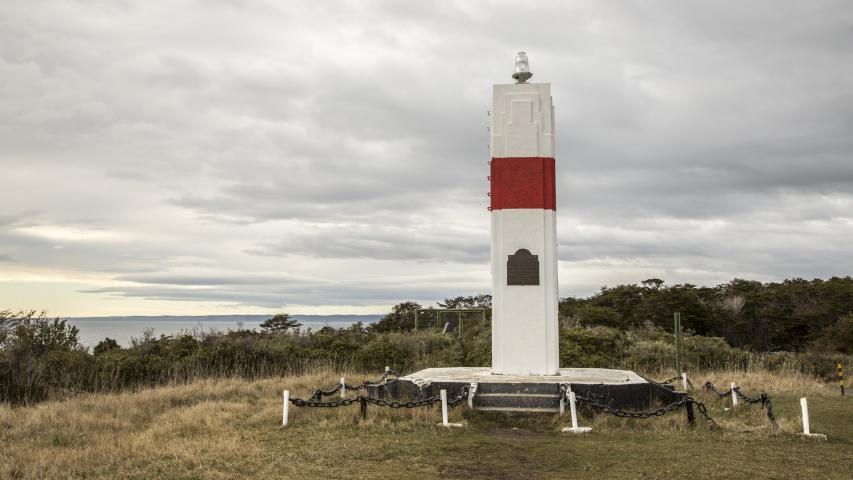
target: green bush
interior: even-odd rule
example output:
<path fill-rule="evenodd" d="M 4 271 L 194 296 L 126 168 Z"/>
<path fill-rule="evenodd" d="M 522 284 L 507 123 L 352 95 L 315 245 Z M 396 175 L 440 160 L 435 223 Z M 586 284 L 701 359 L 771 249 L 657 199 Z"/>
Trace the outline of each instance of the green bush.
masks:
<path fill-rule="evenodd" d="M 599 326 L 588 328 L 578 327 L 562 329 L 560 333 L 560 364 L 562 368 L 579 367 L 603 368 L 612 367 L 616 363 L 621 363 L 628 341 L 624 333 L 613 328 Z"/>

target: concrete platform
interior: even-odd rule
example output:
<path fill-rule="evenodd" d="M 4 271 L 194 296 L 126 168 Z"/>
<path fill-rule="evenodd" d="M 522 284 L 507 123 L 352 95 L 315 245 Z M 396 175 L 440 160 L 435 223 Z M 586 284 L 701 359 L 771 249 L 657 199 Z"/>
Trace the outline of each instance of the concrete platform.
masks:
<path fill-rule="evenodd" d="M 649 382 L 632 371 L 594 368 L 575 368 L 559 369 L 560 374 L 551 376 L 519 375 L 492 375 L 490 367 L 457 367 L 452 368 L 430 368 L 413 373 L 387 383 L 368 387 L 369 395 L 381 398 L 403 399 L 408 398 L 423 398 L 437 395 L 441 389 L 447 390 L 449 398 L 457 395 L 463 386 L 477 383 L 477 388 L 473 403 L 475 410 L 489 410 L 509 412 L 560 412 L 560 385 L 566 385 L 578 395 L 621 409 L 646 410 L 657 404 L 675 402 L 686 394 Z"/>
<path fill-rule="evenodd" d="M 504 383 L 591 384 L 618 385 L 633 384 L 648 384 L 646 380 L 632 371 L 594 368 L 567 368 L 559 370 L 559 375 L 551 376 L 506 375 L 492 375 L 490 367 L 455 367 L 451 368 L 428 368 L 400 378 L 399 380 L 410 381 L 420 387 L 427 386 L 433 382 L 456 383 Z"/>

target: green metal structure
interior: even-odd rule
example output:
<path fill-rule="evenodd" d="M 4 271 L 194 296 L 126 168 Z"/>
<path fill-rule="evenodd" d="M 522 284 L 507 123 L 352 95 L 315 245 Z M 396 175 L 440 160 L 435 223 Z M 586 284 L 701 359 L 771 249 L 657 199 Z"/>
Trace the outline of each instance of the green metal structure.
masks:
<path fill-rule="evenodd" d="M 674 329 L 675 351 L 675 362 L 676 372 L 679 377 L 682 373 L 681 356 L 681 347 L 682 349 L 681 340 L 681 317 L 680 312 L 674 312 Z"/>
<path fill-rule="evenodd" d="M 463 332 L 463 314 L 468 313 L 480 313 L 480 326 L 484 328 L 486 320 L 486 313 L 487 309 L 479 308 L 471 308 L 467 309 L 425 309 L 415 310 L 414 325 L 414 330 L 418 332 L 419 326 L 419 317 L 422 312 L 436 313 L 436 325 L 440 325 L 442 316 L 443 315 L 456 313 L 459 327 L 458 330 L 458 336 L 461 336 Z"/>

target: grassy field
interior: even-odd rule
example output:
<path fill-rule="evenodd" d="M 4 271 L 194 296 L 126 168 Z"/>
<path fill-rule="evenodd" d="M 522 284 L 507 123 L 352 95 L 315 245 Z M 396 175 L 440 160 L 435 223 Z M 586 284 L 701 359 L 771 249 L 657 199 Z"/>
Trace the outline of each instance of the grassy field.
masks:
<path fill-rule="evenodd" d="M 695 392 L 697 399 L 706 403 L 720 427 L 712 430 L 703 424 L 688 429 L 683 412 L 649 420 L 628 420 L 584 414 L 582 424 L 595 428 L 591 435 L 560 434 L 567 416 L 512 417 L 469 412 L 464 406 L 452 410 L 451 421 L 464 423 L 464 428 L 447 430 L 437 425 L 441 412 L 436 408 L 390 410 L 370 406 L 367 421 L 360 421 L 357 406 L 333 409 L 292 408 L 291 426 L 281 428 L 281 389 L 286 388 L 305 398 L 313 387 L 334 385 L 340 373 L 327 371 L 302 376 L 249 382 L 234 379 L 205 381 L 118 394 L 91 394 L 14 409 L 0 405 L 0 478 L 52 479 L 63 478 L 193 479 L 268 478 L 560 478 L 780 478 L 853 479 L 853 404 L 850 397 L 840 397 L 837 388 L 802 375 L 753 372 L 711 372 L 695 375 L 697 385 L 709 379 L 721 388 L 735 380 L 747 394 L 771 393 L 779 421 L 779 431 L 772 434 L 761 407 L 744 405 L 726 411 L 731 402 Z M 799 396 L 809 396 L 813 432 L 828 434 L 828 442 L 800 437 Z M 348 378 L 358 379 L 372 376 L 349 373 Z"/>

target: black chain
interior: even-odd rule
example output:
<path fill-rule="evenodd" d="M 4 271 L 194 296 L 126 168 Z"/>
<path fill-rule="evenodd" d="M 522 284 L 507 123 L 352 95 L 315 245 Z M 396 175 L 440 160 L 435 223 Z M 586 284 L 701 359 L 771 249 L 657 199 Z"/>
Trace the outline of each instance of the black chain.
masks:
<path fill-rule="evenodd" d="M 767 393 L 761 392 L 758 398 L 750 397 L 742 392 L 739 387 L 735 387 L 725 392 L 719 392 L 713 384 L 709 380 L 705 384 L 706 390 L 715 394 L 719 397 L 724 397 L 729 395 L 733 392 L 741 399 L 750 404 L 761 404 L 762 408 L 766 410 L 767 416 L 771 424 L 772 429 L 775 431 L 778 425 L 776 419 L 773 409 L 770 397 Z"/>
<path fill-rule="evenodd" d="M 659 382 L 655 382 L 663 385 L 670 384 L 675 381 L 681 379 L 681 376 L 677 376 L 673 377 L 664 381 Z"/>
<path fill-rule="evenodd" d="M 352 385 L 344 383 L 343 386 L 348 391 L 355 391 L 362 390 L 370 386 L 395 382 L 398 379 L 387 380 L 388 376 L 392 375 L 399 378 L 399 374 L 395 371 L 391 370 L 387 370 L 380 379 L 375 381 L 365 380 L 359 385 Z M 343 384 L 337 384 L 334 388 L 326 389 L 316 389 L 309 397 L 307 401 L 319 402 L 325 396 L 329 396 L 333 395 L 341 390 Z"/>
<path fill-rule="evenodd" d="M 403 408 L 414 408 L 432 405 L 441 402 L 441 397 L 438 395 L 426 399 L 403 402 L 391 401 L 365 396 L 359 396 L 349 399 L 343 399 L 336 401 L 322 402 L 311 397 L 308 399 L 290 398 L 290 402 L 295 406 L 306 407 L 332 408 L 350 405 L 357 402 L 359 403 L 363 402 L 379 406 L 396 409 Z M 454 407 L 465 401 L 468 397 L 469 391 L 469 386 L 465 384 L 457 396 L 447 402 L 449 407 Z"/>
<path fill-rule="evenodd" d="M 762 393 L 759 398 L 752 398 L 741 392 L 739 387 L 732 388 L 737 396 L 746 402 L 752 404 L 760 403 L 764 404 L 766 400 L 766 394 Z"/>
<path fill-rule="evenodd" d="M 655 416 L 662 416 L 669 412 L 677 410 L 686 405 L 687 401 L 687 397 L 652 411 L 631 411 L 612 408 L 608 405 L 597 402 L 589 398 L 576 395 L 576 400 L 593 409 L 597 410 L 622 418 L 649 418 Z"/>
<path fill-rule="evenodd" d="M 675 402 L 651 411 L 634 411 L 615 409 L 608 405 L 594 401 L 593 399 L 576 395 L 576 400 L 593 409 L 622 418 L 644 419 L 662 416 L 670 412 L 679 410 L 684 407 L 690 404 L 696 405 L 698 409 L 707 421 L 715 425 L 717 423 L 708 415 L 706 406 L 700 402 L 695 401 L 692 397 L 686 396 Z"/>
<path fill-rule="evenodd" d="M 717 395 L 719 397 L 724 397 L 730 395 L 733 391 L 730 389 L 724 392 L 719 392 L 716 388 L 710 381 L 706 381 L 705 385 L 704 385 L 706 390 Z"/>
<path fill-rule="evenodd" d="M 710 423 L 714 426 L 717 426 L 717 424 L 713 418 L 708 414 L 706 406 L 702 402 L 697 402 L 690 397 L 687 397 L 691 403 L 696 405 L 699 412 L 701 413 L 708 423 Z"/>

